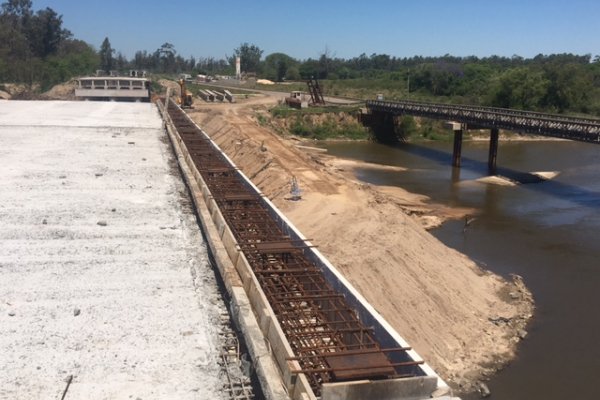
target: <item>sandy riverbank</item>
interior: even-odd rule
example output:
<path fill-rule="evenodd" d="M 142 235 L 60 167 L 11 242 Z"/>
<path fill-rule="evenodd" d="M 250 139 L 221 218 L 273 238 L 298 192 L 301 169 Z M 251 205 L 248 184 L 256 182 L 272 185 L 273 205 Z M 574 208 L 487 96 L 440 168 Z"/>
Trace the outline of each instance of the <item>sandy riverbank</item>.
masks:
<path fill-rule="evenodd" d="M 257 185 L 330 260 L 372 304 L 451 385 L 462 390 L 467 390 L 514 356 L 517 344 L 525 334 L 524 327 L 532 312 L 531 295 L 519 279 L 509 282 L 479 267 L 465 256 L 443 245 L 424 229 L 447 218 L 465 215 L 471 211 L 451 209 L 430 204 L 425 197 L 413 194 L 399 188 L 375 187 L 358 182 L 353 175 L 354 162 L 332 158 L 320 151 L 314 151 L 296 140 L 285 139 L 258 123 L 255 113 L 277 103 L 275 98 L 261 96 L 234 104 L 207 104 L 198 102 L 190 115 L 224 150 L 253 182 Z M 296 178 L 302 191 L 302 200 L 289 201 L 292 176 Z"/>

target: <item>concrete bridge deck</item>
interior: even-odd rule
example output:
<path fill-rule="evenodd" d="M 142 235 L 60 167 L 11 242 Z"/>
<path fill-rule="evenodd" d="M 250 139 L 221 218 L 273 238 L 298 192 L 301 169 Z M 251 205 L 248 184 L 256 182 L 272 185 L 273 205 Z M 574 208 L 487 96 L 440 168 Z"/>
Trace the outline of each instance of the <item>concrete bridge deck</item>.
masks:
<path fill-rule="evenodd" d="M 61 399 L 69 375 L 73 377 L 65 399 L 226 399 L 222 389 L 223 377 L 220 370 L 219 321 L 226 309 L 220 298 L 193 212 L 185 204 L 185 189 L 177 169 L 170 165 L 171 151 L 155 106 L 147 103 L 1 101 L 0 106 L 0 331 L 0 399 Z"/>

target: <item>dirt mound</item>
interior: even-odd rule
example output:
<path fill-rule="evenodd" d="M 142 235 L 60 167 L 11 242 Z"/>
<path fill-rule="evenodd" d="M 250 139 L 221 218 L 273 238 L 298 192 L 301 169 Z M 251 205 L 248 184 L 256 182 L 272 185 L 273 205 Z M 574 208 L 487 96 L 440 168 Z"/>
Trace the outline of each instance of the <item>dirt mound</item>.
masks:
<path fill-rule="evenodd" d="M 297 140 L 283 138 L 260 124 L 255 116 L 276 103 L 276 98 L 260 97 L 241 104 L 212 104 L 188 112 L 254 183 L 267 195 L 346 277 L 439 374 L 456 388 L 467 390 L 472 389 L 478 380 L 493 373 L 501 364 L 514 357 L 517 343 L 525 336 L 524 328 L 533 310 L 531 295 L 518 278 L 513 283 L 482 269 L 465 256 L 445 246 L 425 230 L 424 225 L 466 212 L 425 204 L 422 197 L 397 188 L 378 188 L 355 181 L 351 167 L 317 151 L 310 151 L 307 146 L 297 147 Z M 301 190 L 301 201 L 291 201 L 290 188 L 294 176 Z"/>
<path fill-rule="evenodd" d="M 0 85 L 4 93 L 8 94 L 8 97 L 3 97 L 10 99 L 29 99 L 33 97 L 33 93 L 38 89 L 37 85 L 30 87 L 24 84 L 10 83 L 6 83 Z"/>
<path fill-rule="evenodd" d="M 0 87 L 4 88 L 4 91 L 0 91 L 0 98 L 8 99 L 29 100 L 75 100 L 75 94 L 76 80 L 70 80 L 70 81 L 56 85 L 46 92 L 40 94 L 40 88 L 37 84 L 32 87 L 24 84 L 15 84 L 9 83 L 0 85 Z"/>
<path fill-rule="evenodd" d="M 75 79 L 70 81 L 56 85 L 49 90 L 41 94 L 40 98 L 47 100 L 75 100 L 75 89 L 77 84 Z"/>

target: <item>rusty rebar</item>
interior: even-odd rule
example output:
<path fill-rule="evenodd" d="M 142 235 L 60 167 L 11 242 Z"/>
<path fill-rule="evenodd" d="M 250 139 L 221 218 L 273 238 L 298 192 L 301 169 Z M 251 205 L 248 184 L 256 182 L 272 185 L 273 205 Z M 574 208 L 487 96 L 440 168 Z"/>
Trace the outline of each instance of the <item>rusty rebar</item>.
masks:
<path fill-rule="evenodd" d="M 410 368 L 422 363 L 413 361 L 392 362 L 385 353 L 404 352 L 409 348 L 382 349 L 375 337 L 373 328 L 364 325 L 343 295 L 331 286 L 319 268 L 305 257 L 305 252 L 311 247 L 303 241 L 293 240 L 272 216 L 261 196 L 244 179 L 239 172 L 204 134 L 178 107 L 170 104 L 168 112 L 197 169 L 201 175 L 252 270 L 271 306 L 300 366 L 296 373 L 305 373 L 314 393 L 319 397 L 322 383 L 353 379 L 375 379 L 392 377 L 396 378 L 415 375 L 415 370 Z"/>

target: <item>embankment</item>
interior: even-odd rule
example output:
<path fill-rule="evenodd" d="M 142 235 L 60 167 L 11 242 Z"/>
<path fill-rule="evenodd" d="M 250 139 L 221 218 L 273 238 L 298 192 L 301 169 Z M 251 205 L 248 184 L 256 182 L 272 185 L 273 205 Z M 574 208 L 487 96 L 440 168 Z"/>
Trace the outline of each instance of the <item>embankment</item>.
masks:
<path fill-rule="evenodd" d="M 421 221 L 433 218 L 443 218 L 447 211 L 424 204 L 421 198 L 400 189 L 381 189 L 354 181 L 348 166 L 305 147 L 296 147 L 297 141 L 283 138 L 257 121 L 256 114 L 277 101 L 267 96 L 235 104 L 197 104 L 190 114 L 244 172 L 292 221 L 349 280 L 390 323 L 434 368 L 441 376 L 460 390 L 468 391 L 479 380 L 489 375 L 514 356 L 517 344 L 524 335 L 524 329 L 533 309 L 531 295 L 519 279 L 509 282 L 481 268 L 465 256 L 445 246 L 426 231 Z M 295 176 L 302 191 L 302 200 L 290 201 L 290 182 Z"/>

